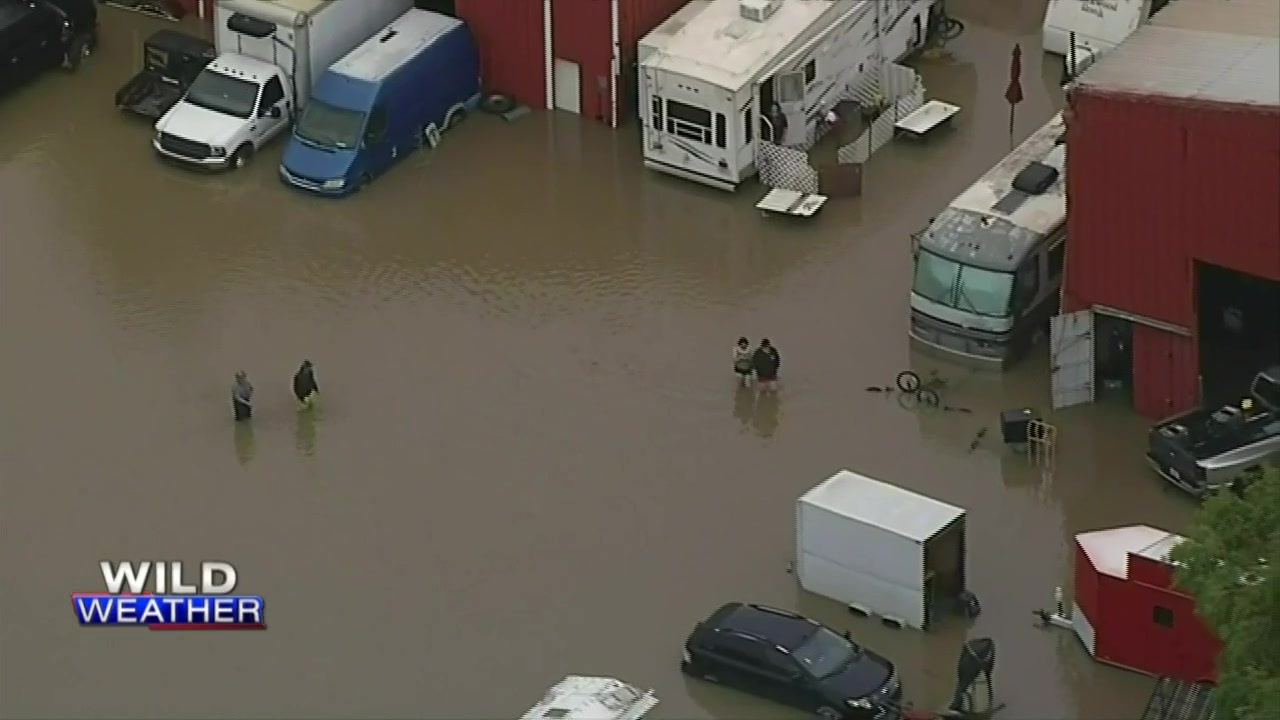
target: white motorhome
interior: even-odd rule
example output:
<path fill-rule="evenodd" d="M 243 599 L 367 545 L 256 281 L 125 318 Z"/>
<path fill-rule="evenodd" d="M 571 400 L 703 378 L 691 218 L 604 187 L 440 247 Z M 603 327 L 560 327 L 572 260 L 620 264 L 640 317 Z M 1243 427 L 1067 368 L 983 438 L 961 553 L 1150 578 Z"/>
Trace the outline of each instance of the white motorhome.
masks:
<path fill-rule="evenodd" d="M 916 348 L 971 365 L 991 369 L 1004 369 L 1023 356 L 1056 312 L 1064 268 L 1067 218 L 1066 177 L 1066 128 L 1061 112 L 1018 146 L 933 218 L 927 228 L 914 236 L 915 267 L 910 299 L 910 340 Z"/>
<path fill-rule="evenodd" d="M 182 99 L 156 122 L 153 146 L 159 155 L 192 166 L 214 169 L 239 168 L 260 148 L 287 128 L 311 94 L 312 84 L 328 67 L 414 6 L 412 0 L 219 0 L 214 10 L 216 58 L 197 76 Z"/>
<path fill-rule="evenodd" d="M 1049 0 L 1043 27 L 1043 49 L 1047 52 L 1068 57 L 1073 56 L 1072 43 L 1074 39 L 1074 54 L 1077 65 L 1076 72 L 1081 71 L 1104 53 L 1118 46 L 1153 14 L 1164 6 L 1169 0 Z"/>
<path fill-rule="evenodd" d="M 638 44 L 640 110 L 643 127 L 644 156 L 646 167 L 729 191 L 755 174 L 758 145 L 762 140 L 790 146 L 803 146 L 838 102 L 869 73 L 924 46 L 940 14 L 942 0 L 696 0 L 657 28 Z"/>
<path fill-rule="evenodd" d="M 541 701 L 521 716 L 521 720 L 641 720 L 659 703 L 652 690 L 645 691 L 635 686 L 611 677 L 570 675 L 549 689 Z"/>

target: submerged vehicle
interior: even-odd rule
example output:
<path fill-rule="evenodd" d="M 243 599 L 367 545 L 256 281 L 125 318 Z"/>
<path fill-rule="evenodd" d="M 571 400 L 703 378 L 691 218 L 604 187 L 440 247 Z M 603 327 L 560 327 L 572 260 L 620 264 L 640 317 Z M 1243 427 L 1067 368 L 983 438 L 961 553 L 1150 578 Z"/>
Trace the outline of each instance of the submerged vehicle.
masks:
<path fill-rule="evenodd" d="M 1170 418 L 1152 428 L 1148 436 L 1147 460 L 1155 471 L 1168 482 L 1197 497 L 1202 497 L 1244 479 L 1252 472 L 1260 471 L 1265 463 L 1280 462 L 1280 364 L 1259 372 L 1253 379 L 1249 393 L 1237 406 L 1225 406 L 1216 410 L 1196 410 Z"/>
<path fill-rule="evenodd" d="M 6 92 L 26 82 L 48 69 L 60 66 L 73 71 L 96 49 L 98 38 L 97 8 L 93 0 L 0 0 L 0 93 Z"/>
<path fill-rule="evenodd" d="M 522 716 L 520 720 L 639 720 L 648 714 L 659 702 L 652 690 L 644 691 L 638 687 L 611 677 L 570 675 L 549 689 L 541 701 Z"/>
<path fill-rule="evenodd" d="M 1001 370 L 1017 361 L 1045 331 L 1049 318 L 1056 312 L 1065 259 L 1066 224 L 1066 127 L 1060 112 L 948 205 L 923 230 L 913 235 L 912 251 L 916 259 L 910 299 L 910 339 L 919 349 L 981 367 Z"/>
<path fill-rule="evenodd" d="M 144 44 L 142 69 L 115 93 L 116 108 L 157 120 L 180 100 L 196 77 L 216 56 L 214 45 L 202 39 L 171 30 L 164 29 L 155 32 L 147 38 Z"/>

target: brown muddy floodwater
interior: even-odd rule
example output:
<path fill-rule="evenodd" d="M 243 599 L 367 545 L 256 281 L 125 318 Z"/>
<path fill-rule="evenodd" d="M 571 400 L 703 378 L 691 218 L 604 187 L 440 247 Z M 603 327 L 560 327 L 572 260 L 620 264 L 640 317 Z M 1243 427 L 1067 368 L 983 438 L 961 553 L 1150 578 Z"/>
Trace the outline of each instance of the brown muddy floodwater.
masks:
<path fill-rule="evenodd" d="M 1044 476 L 991 440 L 970 452 L 969 441 L 1005 407 L 1048 407 L 1043 356 L 998 379 L 931 364 L 952 382 L 946 401 L 973 414 L 910 411 L 866 389 L 917 363 L 907 350 L 908 235 L 1009 149 L 1003 96 L 1010 45 L 1023 43 L 1026 72 L 1017 134 L 1026 136 L 1055 109 L 1057 70 L 1037 52 L 1042 2 L 951 2 L 968 26 L 949 59 L 920 63 L 930 94 L 964 106 L 958 130 L 929 146 L 891 145 L 870 162 L 864 199 L 838 202 L 809 224 L 760 218 L 755 188 L 733 197 L 643 171 L 634 134 L 544 113 L 510 124 L 476 117 L 433 154 L 411 158 L 356 199 L 325 203 L 284 190 L 274 175 L 279 143 L 241 174 L 206 178 L 161 165 L 151 156 L 148 124 L 115 113 L 109 99 L 138 63 L 140 41 L 156 24 L 106 9 L 103 50 L 79 75 L 50 74 L 0 104 L 0 396 L 4 397 L 0 555 L 0 715 L 9 718 L 482 718 L 517 717 L 565 673 L 605 673 L 657 689 L 659 718 L 775 718 L 801 715 L 680 676 L 679 647 L 691 625 L 717 604 L 736 598 L 795 608 L 851 631 L 901 665 L 911 700 L 933 707 L 949 697 L 956 654 L 965 637 L 993 636 L 1000 650 L 995 686 L 1011 718 L 1120 718 L 1139 714 L 1151 680 L 1092 663 L 1070 635 L 1032 628 L 1032 615 L 1069 576 L 1069 538 L 1078 530 L 1140 521 L 1182 531 L 1192 507 L 1161 488 L 1140 463 L 1141 421 L 1100 406 L 1059 415 L 1058 471 Z M 841 466 L 921 490 L 970 509 L 969 574 L 985 610 L 972 625 L 953 620 L 929 636 L 852 618 L 835 603 L 801 593 L 784 569 L 793 551 L 793 501 Z M 240 589 L 270 599 L 268 632 L 223 634 L 86 631 L 75 626 L 66 594 L 99 588 L 99 559 L 226 559 L 240 568 Z M 756 403 L 734 394 L 728 348 L 739 334 L 775 339 L 786 359 L 781 397 Z M 287 381 L 302 357 L 315 361 L 325 401 L 313 418 L 295 413 Z M 233 431 L 226 394 L 236 368 L 248 370 L 261 396 L 252 428 Z"/>

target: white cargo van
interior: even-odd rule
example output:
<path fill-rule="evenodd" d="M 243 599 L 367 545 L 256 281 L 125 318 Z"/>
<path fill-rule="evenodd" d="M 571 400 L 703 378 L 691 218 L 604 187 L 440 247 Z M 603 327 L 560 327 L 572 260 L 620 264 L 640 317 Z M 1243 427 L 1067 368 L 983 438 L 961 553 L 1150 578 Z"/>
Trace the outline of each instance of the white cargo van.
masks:
<path fill-rule="evenodd" d="M 1070 56 L 1072 39 L 1076 46 L 1077 62 L 1082 66 L 1119 45 L 1154 13 L 1166 4 L 1169 0 L 1049 0 L 1043 27 L 1043 50 L 1053 54 Z"/>

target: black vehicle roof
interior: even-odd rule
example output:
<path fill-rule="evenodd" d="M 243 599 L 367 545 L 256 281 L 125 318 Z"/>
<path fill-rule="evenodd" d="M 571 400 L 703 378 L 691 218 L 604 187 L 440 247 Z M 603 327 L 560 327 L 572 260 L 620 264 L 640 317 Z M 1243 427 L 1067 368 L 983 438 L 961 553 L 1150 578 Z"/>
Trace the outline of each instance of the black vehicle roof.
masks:
<path fill-rule="evenodd" d="M 0 31 L 5 29 L 27 15 L 30 11 L 30 7 L 28 3 L 22 0 L 0 0 Z"/>
<path fill-rule="evenodd" d="M 214 46 L 204 39 L 169 29 L 161 29 L 153 33 L 146 39 L 145 44 L 149 46 L 153 46 L 164 50 L 173 51 L 197 57 L 212 52 Z"/>
<path fill-rule="evenodd" d="M 713 630 L 722 631 L 727 630 L 761 638 L 789 650 L 798 647 L 811 637 L 820 626 L 814 622 L 786 611 L 755 605 L 740 603 L 730 603 L 717 610 L 707 621 L 706 625 Z"/>

